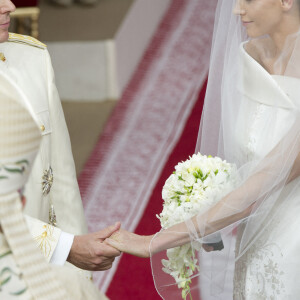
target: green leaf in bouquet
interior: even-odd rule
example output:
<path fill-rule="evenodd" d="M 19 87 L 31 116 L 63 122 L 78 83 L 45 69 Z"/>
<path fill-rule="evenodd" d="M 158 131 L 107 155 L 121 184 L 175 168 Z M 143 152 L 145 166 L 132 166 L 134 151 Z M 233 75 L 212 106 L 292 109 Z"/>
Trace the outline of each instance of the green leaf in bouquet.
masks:
<path fill-rule="evenodd" d="M 184 186 L 184 190 L 185 189 L 188 196 L 190 196 L 191 195 L 193 190 L 193 186 Z"/>
<path fill-rule="evenodd" d="M 179 175 L 178 178 L 178 180 L 185 181 L 182 176 L 183 175 Z"/>
<path fill-rule="evenodd" d="M 188 279 L 184 281 L 181 286 L 182 290 L 182 299 L 186 300 L 189 295 L 189 299 L 193 300 L 192 299 L 192 297 L 190 289 L 191 280 L 189 279 Z"/>
<path fill-rule="evenodd" d="M 201 179 L 203 177 L 203 173 L 201 169 L 199 169 L 193 173 L 193 176 L 197 179 Z"/>
<path fill-rule="evenodd" d="M 201 178 L 200 178 L 203 183 L 208 177 L 210 173 L 210 171 L 207 175 L 206 173 L 206 176 L 205 176 Z"/>
<path fill-rule="evenodd" d="M 177 201 L 178 206 L 180 206 L 182 203 L 180 199 L 180 196 L 176 195 L 174 196 L 172 196 L 171 199 L 173 199 Z"/>
<path fill-rule="evenodd" d="M 175 191 L 175 194 L 180 195 L 184 195 L 184 193 L 180 191 Z"/>

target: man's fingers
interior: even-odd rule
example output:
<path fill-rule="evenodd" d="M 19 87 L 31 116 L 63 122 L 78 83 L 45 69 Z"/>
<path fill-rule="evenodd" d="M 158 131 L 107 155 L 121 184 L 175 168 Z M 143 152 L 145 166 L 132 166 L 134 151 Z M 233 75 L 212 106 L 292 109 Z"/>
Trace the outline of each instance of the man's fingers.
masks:
<path fill-rule="evenodd" d="M 115 223 L 115 224 L 108 227 L 100 231 L 99 230 L 99 234 L 100 238 L 104 239 L 109 237 L 115 232 L 119 230 L 121 226 L 121 224 L 122 223 L 119 222 Z"/>

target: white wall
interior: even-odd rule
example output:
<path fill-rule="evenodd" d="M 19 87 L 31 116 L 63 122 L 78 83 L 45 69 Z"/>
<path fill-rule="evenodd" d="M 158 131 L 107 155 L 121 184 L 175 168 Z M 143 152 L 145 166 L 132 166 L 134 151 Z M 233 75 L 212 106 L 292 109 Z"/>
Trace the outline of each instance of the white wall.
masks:
<path fill-rule="evenodd" d="M 56 76 L 56 82 L 62 100 L 85 101 L 101 101 L 111 99 L 118 99 L 121 95 L 130 79 L 169 5 L 172 0 L 136 0 L 133 4 L 115 37 L 111 40 L 95 41 L 48 42 L 47 45 L 51 56 L 54 69 Z"/>
<path fill-rule="evenodd" d="M 110 58 L 107 58 L 108 54 L 111 55 L 113 52 L 111 48 L 113 48 L 112 41 L 99 41 L 83 42 L 79 41 L 75 42 L 48 42 L 47 46 L 51 56 L 56 78 L 56 83 L 61 99 L 65 100 L 84 101 L 99 101 L 111 98 L 116 99 L 115 92 L 116 88 L 111 89 L 111 85 L 116 83 L 115 75 L 111 76 L 111 72 L 115 67 L 111 67 L 112 63 Z M 109 80 L 112 76 L 113 80 Z"/>

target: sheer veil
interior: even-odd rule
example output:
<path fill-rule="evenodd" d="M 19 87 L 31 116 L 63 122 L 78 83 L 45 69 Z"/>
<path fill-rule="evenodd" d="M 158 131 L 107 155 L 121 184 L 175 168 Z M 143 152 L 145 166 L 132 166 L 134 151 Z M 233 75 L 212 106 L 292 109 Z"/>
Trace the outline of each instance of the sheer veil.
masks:
<path fill-rule="evenodd" d="M 177 232 L 173 230 L 163 230 L 155 236 L 152 245 L 159 239 L 168 239 L 168 235 L 179 238 L 188 232 L 191 241 L 196 240 L 205 243 L 219 240 L 221 235 L 224 245 L 224 250 L 206 253 L 203 249 L 199 251 L 199 269 L 192 278 L 192 289 L 193 299 L 200 299 L 199 286 L 205 286 L 208 291 L 205 299 L 224 299 L 224 293 L 232 292 L 233 270 L 246 253 L 257 246 L 258 240 L 272 227 L 280 225 L 283 243 L 292 243 L 293 236 L 285 234 L 285 228 L 294 228 L 294 235 L 298 234 L 295 220 L 291 218 L 291 212 L 300 211 L 300 204 L 295 200 L 300 193 L 300 114 L 300 45 L 299 16 L 300 8 L 299 1 L 293 1 L 293 9 L 286 13 L 294 22 L 292 28 L 286 28 L 287 33 L 281 47 L 274 43 L 268 34 L 249 38 L 240 18 L 232 13 L 246 0 L 219 0 L 216 12 L 208 84 L 195 153 L 200 152 L 205 155 L 217 156 L 237 166 L 239 179 L 235 189 L 222 198 L 214 208 L 186 222 L 187 232 Z M 162 271 L 161 259 L 166 256 L 164 252 L 155 253 L 154 249 L 151 258 L 154 281 L 159 294 L 166 299 L 182 299 L 180 292 L 172 277 Z M 288 263 L 300 264 L 298 259 L 289 257 Z"/>

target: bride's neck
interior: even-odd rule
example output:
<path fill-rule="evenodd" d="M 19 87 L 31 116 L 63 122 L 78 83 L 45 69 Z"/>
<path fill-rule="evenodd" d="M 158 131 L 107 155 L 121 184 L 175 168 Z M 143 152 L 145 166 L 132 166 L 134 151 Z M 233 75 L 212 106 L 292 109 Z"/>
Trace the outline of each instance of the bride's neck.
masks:
<path fill-rule="evenodd" d="M 292 43 L 293 39 L 293 35 L 295 38 L 299 32 L 300 28 L 300 17 L 298 11 L 296 12 L 292 13 L 283 17 L 283 18 L 280 23 L 269 35 L 274 45 L 274 49 L 276 49 L 277 54 L 282 52 L 287 43 L 290 38 Z"/>
<path fill-rule="evenodd" d="M 280 73 L 279 74 L 283 75 L 286 69 L 289 60 L 293 52 L 294 47 L 296 46 L 296 42 L 299 38 L 300 30 L 300 26 L 299 17 L 292 19 L 287 20 L 290 22 L 283 22 L 282 26 L 275 31 L 269 35 L 269 47 L 266 48 L 269 50 L 263 53 L 266 54 L 261 57 L 262 64 L 270 74 Z M 275 65 L 280 61 L 280 69 L 275 70 Z"/>

